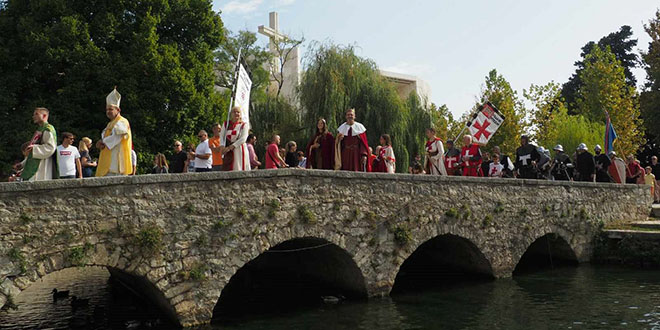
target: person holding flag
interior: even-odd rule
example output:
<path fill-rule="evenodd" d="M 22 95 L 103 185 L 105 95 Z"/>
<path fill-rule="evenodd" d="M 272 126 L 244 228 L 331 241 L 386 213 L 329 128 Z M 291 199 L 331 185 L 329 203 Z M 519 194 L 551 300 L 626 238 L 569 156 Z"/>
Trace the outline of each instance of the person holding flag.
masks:
<path fill-rule="evenodd" d="M 473 176 L 471 177 L 484 176 L 481 172 L 482 155 L 479 146 L 473 139 L 472 135 L 465 135 L 463 138 L 464 145 L 461 151 L 461 165 L 463 168 L 463 176 Z"/>
<path fill-rule="evenodd" d="M 221 145 L 222 149 L 223 159 L 222 167 L 223 171 L 250 171 L 251 169 L 249 154 L 246 143 L 249 132 L 249 125 L 243 121 L 240 107 L 234 106 L 231 112 L 229 121 L 225 121 L 220 132 L 220 136 L 225 138 Z"/>
<path fill-rule="evenodd" d="M 97 177 L 107 176 L 128 175 L 133 174 L 133 166 L 131 157 L 132 145 L 132 135 L 129 121 L 121 115 L 120 105 L 121 97 L 116 88 L 106 96 L 106 115 L 110 121 L 102 132 L 101 140 L 97 142 L 96 147 L 101 150 L 96 173 Z"/>

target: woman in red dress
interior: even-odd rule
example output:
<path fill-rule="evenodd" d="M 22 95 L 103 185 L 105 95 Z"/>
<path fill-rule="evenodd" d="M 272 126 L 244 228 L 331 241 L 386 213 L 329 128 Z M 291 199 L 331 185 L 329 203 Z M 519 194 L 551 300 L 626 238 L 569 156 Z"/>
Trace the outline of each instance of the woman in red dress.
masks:
<path fill-rule="evenodd" d="M 334 169 L 335 141 L 333 135 L 329 131 L 325 119 L 320 118 L 317 123 L 317 127 L 315 135 L 311 139 L 306 148 L 307 157 L 307 163 L 305 167 L 315 169 L 323 169 L 330 170 Z"/>

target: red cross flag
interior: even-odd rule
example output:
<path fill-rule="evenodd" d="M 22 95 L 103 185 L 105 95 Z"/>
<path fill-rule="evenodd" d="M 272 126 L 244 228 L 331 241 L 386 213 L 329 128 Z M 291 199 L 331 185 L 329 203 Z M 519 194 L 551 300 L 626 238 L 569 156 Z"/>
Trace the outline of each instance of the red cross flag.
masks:
<path fill-rule="evenodd" d="M 504 120 L 504 116 L 498 111 L 496 107 L 489 102 L 486 102 L 473 117 L 472 121 L 468 123 L 468 128 L 476 143 L 482 145 L 486 145 L 490 139 L 501 125 Z"/>

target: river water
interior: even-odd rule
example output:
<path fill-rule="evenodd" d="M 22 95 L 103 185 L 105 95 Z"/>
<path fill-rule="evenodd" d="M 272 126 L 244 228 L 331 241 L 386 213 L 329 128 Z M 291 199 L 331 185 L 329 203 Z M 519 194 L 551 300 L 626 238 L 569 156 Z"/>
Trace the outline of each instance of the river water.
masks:
<path fill-rule="evenodd" d="M 495 281 L 464 284 L 366 302 L 343 303 L 293 311 L 276 315 L 257 315 L 229 324 L 208 326 L 203 329 L 359 329 L 561 329 L 660 329 L 660 271 L 647 271 L 613 267 L 582 265 L 578 267 L 543 271 Z M 0 329 L 172 329 L 159 314 L 136 296 L 109 279 L 109 273 L 101 268 L 85 268 L 61 271 L 50 275 L 15 298 L 18 309 L 0 312 Z M 90 299 L 89 306 L 73 310 L 68 299 L 53 302 L 50 292 L 54 288 L 67 288 L 73 294 Z"/>

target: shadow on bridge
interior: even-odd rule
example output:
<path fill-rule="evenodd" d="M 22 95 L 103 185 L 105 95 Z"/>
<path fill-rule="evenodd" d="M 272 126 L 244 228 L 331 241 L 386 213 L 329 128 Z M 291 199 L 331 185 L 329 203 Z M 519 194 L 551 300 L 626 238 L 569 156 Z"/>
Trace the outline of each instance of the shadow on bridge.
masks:
<path fill-rule="evenodd" d="M 477 246 L 467 239 L 451 234 L 444 234 L 431 239 L 420 245 L 404 262 L 400 268 L 395 280 L 391 293 L 394 296 L 405 293 L 452 286 L 463 283 L 489 281 L 494 279 L 493 271 L 489 262 Z"/>
<path fill-rule="evenodd" d="M 350 300 L 363 300 L 367 298 L 367 292 L 363 275 L 349 253 L 338 246 L 323 239 L 309 237 L 292 239 L 279 244 L 266 251 L 240 268 L 224 288 L 213 312 L 213 323 L 238 321 L 250 315 L 266 315 L 275 314 L 279 315 L 302 308 L 316 307 L 335 298 Z"/>
<path fill-rule="evenodd" d="M 535 240 L 527 249 L 520 259 L 513 272 L 513 276 L 521 275 L 527 273 L 567 266 L 578 266 L 578 260 L 575 253 L 567 241 L 559 235 L 554 233 L 549 233 Z"/>

